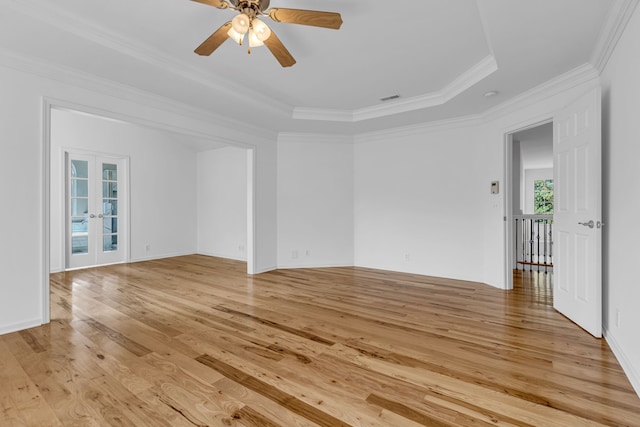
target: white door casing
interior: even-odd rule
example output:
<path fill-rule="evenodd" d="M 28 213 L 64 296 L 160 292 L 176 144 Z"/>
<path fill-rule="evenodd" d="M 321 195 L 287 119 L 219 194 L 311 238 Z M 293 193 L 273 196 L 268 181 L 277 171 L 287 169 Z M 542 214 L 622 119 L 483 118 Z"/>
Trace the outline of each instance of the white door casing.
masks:
<path fill-rule="evenodd" d="M 554 308 L 594 336 L 600 338 L 602 334 L 602 223 L 601 150 L 601 93 L 599 87 L 592 90 L 554 116 L 554 179 L 555 183 L 554 208 L 554 231 L 556 236 L 554 246 Z"/>

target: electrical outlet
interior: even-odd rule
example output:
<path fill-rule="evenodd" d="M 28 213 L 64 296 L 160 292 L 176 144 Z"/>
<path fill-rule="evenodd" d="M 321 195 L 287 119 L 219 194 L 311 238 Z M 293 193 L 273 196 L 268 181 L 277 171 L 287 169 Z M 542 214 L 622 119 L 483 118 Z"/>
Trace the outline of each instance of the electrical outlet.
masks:
<path fill-rule="evenodd" d="M 297 249 L 293 249 L 295 250 L 292 250 L 292 259 L 297 259 L 299 255 L 299 253 Z"/>
<path fill-rule="evenodd" d="M 308 257 L 310 256 L 310 251 L 308 248 L 305 252 L 305 256 Z"/>
<path fill-rule="evenodd" d="M 409 254 L 405 254 L 405 260 L 406 262 L 410 262 L 411 260 L 411 255 Z"/>
<path fill-rule="evenodd" d="M 151 244 L 146 244 L 145 247 L 145 251 L 147 252 L 151 251 Z"/>

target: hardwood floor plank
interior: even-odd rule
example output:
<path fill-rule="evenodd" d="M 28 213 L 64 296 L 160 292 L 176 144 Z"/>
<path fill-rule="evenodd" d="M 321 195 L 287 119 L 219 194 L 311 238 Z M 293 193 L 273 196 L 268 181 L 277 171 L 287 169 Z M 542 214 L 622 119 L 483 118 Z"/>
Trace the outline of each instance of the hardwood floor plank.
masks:
<path fill-rule="evenodd" d="M 230 309 L 222 306 L 215 306 L 214 309 L 240 317 L 244 317 L 260 324 L 284 331 L 301 337 L 316 342 L 327 345 L 333 345 L 334 342 L 305 331 L 297 329 L 281 324 L 256 316 L 239 311 Z"/>
<path fill-rule="evenodd" d="M 426 414 L 415 410 L 401 403 L 381 397 L 375 394 L 372 394 L 367 397 L 366 401 L 370 403 L 381 407 L 391 411 L 425 426 L 440 427 L 449 427 L 462 425 L 462 424 L 450 422 L 444 422 Z M 481 423 L 476 420 L 476 425 L 482 425 L 487 426 L 491 424 L 487 423 Z"/>
<path fill-rule="evenodd" d="M 199 362 L 221 373 L 226 377 L 272 400 L 288 410 L 300 415 L 321 426 L 332 427 L 348 427 L 348 424 L 294 397 L 283 392 L 276 388 L 229 365 L 208 355 L 203 355 L 196 358 Z"/>
<path fill-rule="evenodd" d="M 36 338 L 36 337 L 27 330 L 24 330 L 19 332 L 19 334 L 31 348 L 35 353 L 41 353 L 46 351 L 46 349 Z"/>
<path fill-rule="evenodd" d="M 57 427 L 62 425 L 28 374 L 23 370 L 18 361 L 1 340 L 0 343 L 0 425 L 32 425 Z"/>
<path fill-rule="evenodd" d="M 213 385 L 228 395 L 244 403 L 258 412 L 275 424 L 285 427 L 316 427 L 317 424 L 295 413 L 286 410 L 276 402 L 264 396 L 245 387 L 230 379 L 224 377 L 218 381 Z"/>
<path fill-rule="evenodd" d="M 84 323 L 102 333 L 114 342 L 126 349 L 137 356 L 143 356 L 152 352 L 151 350 L 136 342 L 128 338 L 122 334 L 93 319 L 84 319 Z"/>
<path fill-rule="evenodd" d="M 591 426 L 640 427 L 640 401 L 606 342 L 592 337 L 552 309 L 552 274 L 514 273 L 515 290 L 508 292 L 471 282 L 353 267 L 281 270 L 249 277 L 244 263 L 197 255 L 51 274 L 51 324 L 0 337 L 0 426 L 93 426 L 190 427 L 196 426 L 303 427 L 326 426 L 407 427 L 426 426 Z"/>
<path fill-rule="evenodd" d="M 248 427 L 279 427 L 279 425 L 273 422 L 258 412 L 249 407 L 250 406 L 246 406 L 235 412 L 233 418 L 239 420 Z"/>

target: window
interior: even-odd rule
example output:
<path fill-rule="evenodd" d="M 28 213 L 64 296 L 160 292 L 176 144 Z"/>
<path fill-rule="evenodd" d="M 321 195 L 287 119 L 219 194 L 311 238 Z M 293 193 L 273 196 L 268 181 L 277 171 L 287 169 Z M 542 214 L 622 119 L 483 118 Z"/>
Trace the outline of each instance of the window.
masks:
<path fill-rule="evenodd" d="M 534 214 L 553 214 L 554 190 L 554 184 L 553 179 L 548 179 L 544 180 L 534 180 Z"/>

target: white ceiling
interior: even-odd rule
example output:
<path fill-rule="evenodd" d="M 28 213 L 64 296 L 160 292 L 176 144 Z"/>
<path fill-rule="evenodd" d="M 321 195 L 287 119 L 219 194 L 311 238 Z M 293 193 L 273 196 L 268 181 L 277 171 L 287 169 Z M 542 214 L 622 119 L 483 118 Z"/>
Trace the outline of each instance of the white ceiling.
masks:
<path fill-rule="evenodd" d="M 349 135 L 481 113 L 552 78 L 594 60 L 599 40 L 606 39 L 618 0 L 427 0 L 416 1 L 346 0 L 271 0 L 271 6 L 340 12 L 345 23 L 339 31 L 266 21 L 297 60 L 296 66 L 283 69 L 265 47 L 254 48 L 249 56 L 244 48 L 229 40 L 209 57 L 199 57 L 192 50 L 235 13 L 187 0 L 2 0 L 3 6 L 0 16 L 0 49 L 133 87 L 206 111 L 219 119 L 247 120 L 255 126 L 278 132 L 330 133 Z M 399 94 L 402 98 L 384 104 L 379 98 Z M 488 99 L 482 95 L 491 89 L 500 93 Z"/>

